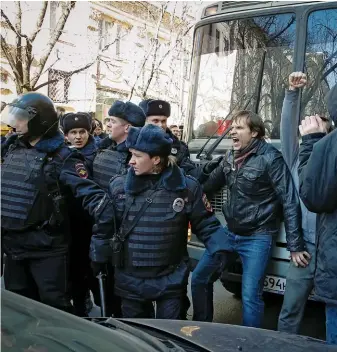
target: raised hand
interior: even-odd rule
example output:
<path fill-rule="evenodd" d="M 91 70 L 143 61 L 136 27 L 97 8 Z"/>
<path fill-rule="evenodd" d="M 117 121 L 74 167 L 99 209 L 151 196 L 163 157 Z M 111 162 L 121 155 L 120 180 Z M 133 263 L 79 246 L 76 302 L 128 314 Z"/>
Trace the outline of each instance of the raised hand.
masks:
<path fill-rule="evenodd" d="M 305 73 L 301 72 L 294 72 L 289 75 L 289 90 L 297 90 L 295 89 L 303 88 L 307 83 L 307 78 Z"/>

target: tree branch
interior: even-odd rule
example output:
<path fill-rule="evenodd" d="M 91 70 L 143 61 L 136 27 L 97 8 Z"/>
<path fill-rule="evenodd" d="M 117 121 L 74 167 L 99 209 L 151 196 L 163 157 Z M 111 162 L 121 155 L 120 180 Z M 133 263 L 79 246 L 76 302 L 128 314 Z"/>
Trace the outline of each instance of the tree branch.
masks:
<path fill-rule="evenodd" d="M 10 49 L 5 39 L 1 33 L 1 49 L 2 49 L 7 60 L 11 67 L 16 78 L 17 79 L 19 79 L 20 76 L 18 71 L 17 70 L 15 60 L 12 55 L 10 51 Z"/>
<path fill-rule="evenodd" d="M 84 71 L 92 66 L 96 61 L 96 58 L 95 60 L 88 64 L 78 69 L 68 72 L 67 71 L 67 76 L 70 77 L 73 75 L 78 73 Z M 48 81 L 43 83 L 38 86 L 33 88 L 33 91 L 35 91 L 49 84 L 57 82 L 61 79 L 59 78 L 57 79 L 50 80 Z"/>
<path fill-rule="evenodd" d="M 22 78 L 23 76 L 23 65 L 22 44 L 22 37 L 17 33 L 21 33 L 22 27 L 22 13 L 20 1 L 15 1 L 16 8 L 17 10 L 15 27 L 17 35 L 16 38 L 16 66 L 19 73 Z"/>
<path fill-rule="evenodd" d="M 157 25 L 155 37 L 155 45 L 153 58 L 151 68 L 150 76 L 148 80 L 142 93 L 142 97 L 145 98 L 146 96 L 147 91 L 150 85 L 154 75 L 155 69 L 155 65 L 156 63 L 158 50 L 160 46 L 159 41 L 159 32 L 162 21 L 166 10 L 168 5 L 168 1 L 163 5 L 162 5 L 160 18 L 159 19 Z"/>
<path fill-rule="evenodd" d="M 70 14 L 70 13 L 74 7 L 76 2 L 72 1 L 66 4 L 68 5 L 62 9 L 62 13 L 54 31 L 54 32 L 50 41 L 47 45 L 47 51 L 46 53 L 40 60 L 38 71 L 34 78 L 32 79 L 31 84 L 33 90 L 37 90 L 35 86 L 40 77 L 41 74 L 44 68 L 52 50 L 60 37 L 62 35 L 64 27 Z"/>
<path fill-rule="evenodd" d="M 23 37 L 27 39 L 29 38 L 25 35 L 21 33 L 17 32 L 17 31 L 13 25 L 10 21 L 8 17 L 7 17 L 2 9 L 1 10 L 1 15 L 5 20 L 5 21 L 12 31 L 18 36 Z"/>
<path fill-rule="evenodd" d="M 43 6 L 38 17 L 36 25 L 36 28 L 30 36 L 29 39 L 31 43 L 34 41 L 37 35 L 40 31 L 44 20 L 47 9 L 48 3 L 48 1 L 44 1 Z"/>

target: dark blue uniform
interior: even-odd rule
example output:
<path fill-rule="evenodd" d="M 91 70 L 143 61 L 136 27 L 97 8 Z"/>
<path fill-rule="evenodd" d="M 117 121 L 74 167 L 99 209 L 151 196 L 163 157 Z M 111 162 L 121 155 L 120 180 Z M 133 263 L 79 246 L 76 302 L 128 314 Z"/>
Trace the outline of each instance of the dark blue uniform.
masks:
<path fill-rule="evenodd" d="M 81 316 L 86 316 L 88 313 L 86 305 L 86 302 L 90 303 L 89 289 L 96 293 L 100 292 L 99 291 L 97 278 L 93 277 L 92 271 L 90 266 L 89 251 L 92 232 L 93 222 L 88 212 L 83 209 L 81 200 L 71 196 L 68 203 L 68 211 L 70 226 L 71 240 L 69 261 L 70 259 L 70 273 L 71 293 L 75 314 Z M 94 137 L 90 136 L 86 145 L 82 148 L 77 150 L 85 157 L 85 164 L 88 170 L 89 175 L 92 176 L 92 166 L 97 150 L 96 144 Z"/>
<path fill-rule="evenodd" d="M 74 195 L 82 200 L 82 205 L 92 217 L 95 223 L 91 245 L 91 259 L 98 262 L 108 256 L 107 246 L 114 224 L 114 207 L 107 195 L 95 183 L 88 179 L 88 171 L 83 157 L 75 151 L 71 151 L 64 143 L 64 136 L 58 131 L 52 138 L 42 139 L 33 147 L 22 138 L 17 136 L 8 139 L 2 150 L 1 190 L 2 196 L 1 212 L 3 249 L 7 256 L 5 271 L 5 283 L 6 289 L 43 302 L 49 305 L 65 310 L 70 311 L 71 307 L 68 294 L 68 272 L 69 228 L 67 202 L 67 193 L 71 190 Z"/>
<path fill-rule="evenodd" d="M 93 179 L 100 187 L 106 191 L 108 190 L 109 180 L 117 175 L 122 175 L 126 173 L 129 167 L 128 163 L 131 157 L 130 153 L 124 142 L 117 144 L 110 137 L 106 137 L 102 141 L 93 161 Z M 107 278 L 108 281 L 106 287 L 106 307 L 107 315 L 109 316 L 113 314 L 116 318 L 122 316 L 121 309 L 121 302 L 119 297 L 114 294 L 114 269 L 110 262 L 107 266 L 108 273 Z M 95 289 L 94 294 L 95 303 L 99 305 L 99 292 Z M 92 289 L 95 285 L 91 285 Z"/>
<path fill-rule="evenodd" d="M 116 206 L 118 219 L 122 219 L 127 204 L 132 204 L 125 219 L 126 229 L 133 220 L 148 197 L 152 198 L 152 202 L 125 241 L 123 267 L 115 269 L 115 277 L 116 293 L 122 297 L 122 309 L 124 317 L 149 317 L 152 313 L 147 311 L 150 302 L 157 301 L 157 318 L 176 319 L 181 318 L 181 304 L 185 294 L 189 273 L 189 269 L 186 263 L 186 252 L 188 224 L 191 223 L 193 232 L 204 242 L 206 247 L 213 253 L 222 250 L 221 243 L 224 235 L 221 225 L 214 215 L 206 198 L 202 193 L 200 184 L 193 178 L 185 175 L 179 167 L 173 166 L 166 169 L 159 175 L 135 176 L 133 169 L 129 170 L 127 175 L 115 178 L 110 183 L 109 192 Z"/>

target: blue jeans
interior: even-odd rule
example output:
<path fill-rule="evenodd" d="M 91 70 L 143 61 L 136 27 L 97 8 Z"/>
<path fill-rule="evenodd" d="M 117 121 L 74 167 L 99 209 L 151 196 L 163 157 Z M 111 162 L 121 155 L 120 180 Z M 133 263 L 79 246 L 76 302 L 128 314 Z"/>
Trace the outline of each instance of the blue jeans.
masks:
<path fill-rule="evenodd" d="M 327 304 L 326 305 L 326 338 L 327 344 L 332 345 L 337 345 L 337 305 Z"/>
<path fill-rule="evenodd" d="M 304 268 L 295 266 L 292 261 L 290 262 L 289 269 L 287 276 L 286 287 L 284 295 L 283 303 L 278 322 L 278 330 L 284 332 L 298 334 L 308 298 L 314 286 L 314 277 L 316 262 L 316 249 L 315 244 L 308 242 L 305 243 L 307 250 L 311 256 L 311 259 L 308 266 Z"/>
<path fill-rule="evenodd" d="M 264 313 L 264 303 L 262 297 L 264 279 L 267 265 L 270 258 L 273 241 L 272 235 L 267 234 L 263 234 L 247 236 L 242 236 L 236 235 L 225 229 L 225 235 L 228 242 L 228 252 L 237 252 L 240 256 L 243 265 L 242 288 L 243 316 L 243 326 L 259 327 L 261 326 Z M 193 320 L 212 322 L 213 318 L 213 284 L 218 279 L 226 265 L 227 257 L 226 252 L 216 253 L 213 257 L 206 251 L 193 272 L 191 285 L 194 315 Z"/>

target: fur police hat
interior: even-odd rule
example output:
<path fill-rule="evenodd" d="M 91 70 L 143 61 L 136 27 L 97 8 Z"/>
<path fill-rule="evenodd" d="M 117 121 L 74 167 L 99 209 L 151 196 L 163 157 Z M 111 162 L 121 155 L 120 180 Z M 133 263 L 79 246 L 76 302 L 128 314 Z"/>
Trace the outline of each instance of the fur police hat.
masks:
<path fill-rule="evenodd" d="M 171 153 L 171 148 L 173 141 L 167 133 L 161 128 L 154 125 L 150 124 L 140 128 L 136 128 L 134 127 L 130 128 L 126 142 L 126 147 L 134 149 L 147 153 L 151 156 L 169 156 Z"/>
<path fill-rule="evenodd" d="M 171 112 L 170 104 L 167 102 L 163 100 L 156 100 L 148 99 L 143 101 L 138 105 L 144 110 L 146 117 L 151 116 L 164 116 L 169 117 Z"/>
<path fill-rule="evenodd" d="M 334 122 L 335 126 L 337 126 L 337 83 L 329 92 L 327 98 L 327 104 L 329 113 L 331 118 Z"/>
<path fill-rule="evenodd" d="M 114 116 L 125 120 L 134 126 L 140 127 L 144 126 L 145 122 L 145 117 L 146 119 L 144 112 L 140 107 L 133 103 L 129 102 L 115 101 L 109 110 L 108 115 L 110 116 Z"/>
<path fill-rule="evenodd" d="M 69 113 L 65 114 L 62 118 L 62 128 L 65 134 L 66 134 L 71 130 L 77 128 L 83 128 L 90 132 L 91 130 L 92 125 L 92 121 L 91 117 L 88 113 L 82 112 L 78 112 L 76 113 Z"/>

